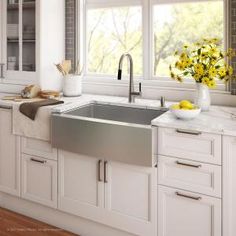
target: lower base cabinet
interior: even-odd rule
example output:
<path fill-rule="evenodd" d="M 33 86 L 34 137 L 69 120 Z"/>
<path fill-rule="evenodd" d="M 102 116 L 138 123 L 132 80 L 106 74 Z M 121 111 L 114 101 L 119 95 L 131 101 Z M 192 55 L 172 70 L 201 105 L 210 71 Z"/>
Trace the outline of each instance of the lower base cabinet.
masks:
<path fill-rule="evenodd" d="M 59 209 L 63 211 L 119 229 L 136 235 L 145 236 L 156 236 L 156 192 L 153 190 L 156 183 L 156 170 L 153 168 L 149 168 L 134 166 L 101 160 L 94 158 L 71 153 L 59 150 Z"/>
<path fill-rule="evenodd" d="M 0 191 L 16 196 L 20 196 L 20 138 L 12 134 L 12 109 L 6 109 L 0 108 Z"/>
<path fill-rule="evenodd" d="M 236 234 L 236 137 L 228 136 L 224 136 L 223 139 L 223 178 L 224 182 L 223 189 L 223 236 L 235 236 Z"/>
<path fill-rule="evenodd" d="M 57 208 L 57 162 L 39 157 L 28 155 L 22 154 L 21 173 L 22 176 L 21 181 L 21 189 L 22 193 L 21 194 L 22 198 L 45 205 L 50 207 Z"/>
<path fill-rule="evenodd" d="M 158 186 L 158 236 L 221 236 L 221 200 L 216 198 L 205 196 L 206 195 L 197 194 L 163 186 Z"/>

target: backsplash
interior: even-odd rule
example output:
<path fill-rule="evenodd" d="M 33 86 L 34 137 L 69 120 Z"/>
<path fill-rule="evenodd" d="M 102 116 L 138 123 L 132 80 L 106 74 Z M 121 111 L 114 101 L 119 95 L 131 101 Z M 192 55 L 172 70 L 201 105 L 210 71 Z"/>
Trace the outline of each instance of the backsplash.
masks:
<path fill-rule="evenodd" d="M 66 39 L 65 46 L 66 50 L 65 54 L 66 58 L 67 59 L 72 61 L 72 70 L 76 69 L 75 68 L 75 64 L 76 52 L 75 48 L 76 48 L 76 6 L 76 0 L 66 0 L 66 8 L 65 12 L 66 20 Z"/>
<path fill-rule="evenodd" d="M 229 28 L 230 38 L 229 36 L 230 42 L 230 47 L 235 48 L 236 48 L 236 0 L 229 0 L 229 9 L 232 9 L 229 12 L 230 15 L 229 20 L 230 21 L 229 24 L 230 27 Z M 233 95 L 236 95 L 236 81 L 233 81 L 231 84 L 231 91 Z M 236 70 L 236 60 L 235 58 L 232 62 L 232 65 L 235 70 Z"/>

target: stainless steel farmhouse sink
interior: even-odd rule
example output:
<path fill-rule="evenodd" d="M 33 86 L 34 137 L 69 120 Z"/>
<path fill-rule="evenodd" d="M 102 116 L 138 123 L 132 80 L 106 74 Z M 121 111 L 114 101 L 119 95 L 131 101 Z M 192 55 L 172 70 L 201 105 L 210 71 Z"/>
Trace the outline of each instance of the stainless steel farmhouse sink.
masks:
<path fill-rule="evenodd" d="M 113 105 L 94 103 L 89 104 L 61 114 L 52 114 L 52 145 L 57 148 L 84 155 L 114 161 L 118 161 L 136 165 L 151 166 L 152 164 L 152 136 L 151 121 L 168 110 L 164 109 L 147 109 L 135 107 L 130 107 L 118 105 Z"/>

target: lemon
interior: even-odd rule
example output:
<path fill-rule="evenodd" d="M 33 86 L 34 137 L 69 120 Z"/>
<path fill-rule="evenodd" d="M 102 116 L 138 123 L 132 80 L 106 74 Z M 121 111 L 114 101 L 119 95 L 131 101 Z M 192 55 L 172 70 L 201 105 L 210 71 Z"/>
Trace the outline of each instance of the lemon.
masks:
<path fill-rule="evenodd" d="M 171 109 L 175 110 L 179 110 L 180 108 L 179 104 L 175 104 L 171 106 Z"/>
<path fill-rule="evenodd" d="M 181 109 L 189 109 L 189 110 L 193 109 L 194 106 L 193 105 L 190 101 L 186 100 L 182 100 L 179 104 L 179 105 Z"/>

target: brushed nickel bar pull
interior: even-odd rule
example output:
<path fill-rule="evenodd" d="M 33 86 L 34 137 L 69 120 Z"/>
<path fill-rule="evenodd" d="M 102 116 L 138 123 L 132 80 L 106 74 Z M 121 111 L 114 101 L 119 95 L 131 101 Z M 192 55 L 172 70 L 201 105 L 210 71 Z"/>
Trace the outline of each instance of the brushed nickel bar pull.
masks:
<path fill-rule="evenodd" d="M 178 161 L 176 161 L 176 164 L 189 167 L 196 168 L 200 168 L 203 166 L 201 164 L 197 165 L 185 163 Z"/>
<path fill-rule="evenodd" d="M 201 197 L 196 197 L 184 194 L 177 192 L 175 194 L 180 197 L 182 197 L 194 200 L 198 201 L 202 199 Z"/>
<path fill-rule="evenodd" d="M 32 158 L 30 160 L 34 162 L 41 163 L 39 164 L 44 164 L 48 161 L 43 161 Z"/>
<path fill-rule="evenodd" d="M 0 78 L 3 79 L 4 79 L 4 65 L 6 64 L 0 63 L 0 70 L 1 74 L 0 72 Z"/>
<path fill-rule="evenodd" d="M 108 183 L 107 176 L 107 166 L 108 162 L 106 160 L 104 163 L 104 183 Z"/>
<path fill-rule="evenodd" d="M 0 109 L 11 110 L 12 110 L 12 107 L 1 105 L 0 104 Z"/>
<path fill-rule="evenodd" d="M 200 135 L 203 133 L 199 131 L 193 131 L 181 129 L 176 129 L 176 132 L 179 133 L 193 135 L 197 135 L 195 136 Z"/>
<path fill-rule="evenodd" d="M 103 180 L 101 176 L 101 166 L 102 160 L 99 160 L 98 163 L 98 180 L 99 182 L 103 182 Z"/>

